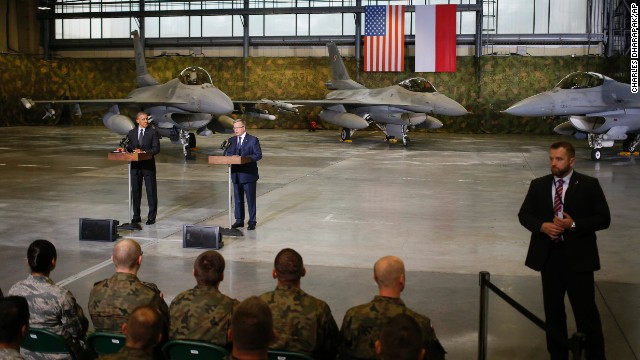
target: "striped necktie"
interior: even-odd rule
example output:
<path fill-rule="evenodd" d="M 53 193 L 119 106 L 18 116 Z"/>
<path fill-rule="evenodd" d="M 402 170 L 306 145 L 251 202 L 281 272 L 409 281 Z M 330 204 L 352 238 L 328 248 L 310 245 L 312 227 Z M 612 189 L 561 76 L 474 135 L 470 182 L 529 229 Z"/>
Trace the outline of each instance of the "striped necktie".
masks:
<path fill-rule="evenodd" d="M 560 179 L 556 181 L 555 195 L 554 198 L 554 214 L 557 215 L 562 214 L 563 208 L 562 193 L 563 195 L 563 186 L 564 180 Z"/>
<path fill-rule="evenodd" d="M 560 179 L 555 182 L 554 210 L 554 215 L 562 218 L 563 206 L 562 196 L 563 194 L 563 186 L 564 180 Z M 556 243 L 564 240 L 563 239 L 562 234 L 556 238 L 551 238 Z"/>

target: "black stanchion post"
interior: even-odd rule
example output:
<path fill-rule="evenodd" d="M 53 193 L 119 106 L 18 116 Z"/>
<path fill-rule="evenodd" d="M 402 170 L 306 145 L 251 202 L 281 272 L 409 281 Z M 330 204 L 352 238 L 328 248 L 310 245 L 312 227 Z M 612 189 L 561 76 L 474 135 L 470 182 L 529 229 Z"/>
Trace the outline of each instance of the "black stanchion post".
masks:
<path fill-rule="evenodd" d="M 580 333 L 574 333 L 570 340 L 571 346 L 572 356 L 572 360 L 583 360 L 583 352 L 585 348 L 586 338 L 584 334 Z"/>
<path fill-rule="evenodd" d="M 485 271 L 479 272 L 480 286 L 480 313 L 479 320 L 478 355 L 478 360 L 487 360 L 487 347 L 488 325 L 488 301 L 489 299 L 488 294 L 489 290 L 487 284 L 490 280 L 490 273 Z"/>

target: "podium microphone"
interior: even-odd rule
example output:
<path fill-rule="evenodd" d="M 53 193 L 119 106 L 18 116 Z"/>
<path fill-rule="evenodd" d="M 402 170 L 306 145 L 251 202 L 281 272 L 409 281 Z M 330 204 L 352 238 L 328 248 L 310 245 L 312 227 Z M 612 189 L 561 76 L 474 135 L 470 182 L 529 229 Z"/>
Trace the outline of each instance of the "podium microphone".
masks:
<path fill-rule="evenodd" d="M 119 147 L 126 148 L 130 141 L 128 137 L 129 136 L 125 136 L 120 142 L 119 144 L 121 146 Z"/>
<path fill-rule="evenodd" d="M 231 143 L 229 141 L 225 140 L 221 143 L 220 149 L 225 150 L 226 150 L 230 147 Z"/>

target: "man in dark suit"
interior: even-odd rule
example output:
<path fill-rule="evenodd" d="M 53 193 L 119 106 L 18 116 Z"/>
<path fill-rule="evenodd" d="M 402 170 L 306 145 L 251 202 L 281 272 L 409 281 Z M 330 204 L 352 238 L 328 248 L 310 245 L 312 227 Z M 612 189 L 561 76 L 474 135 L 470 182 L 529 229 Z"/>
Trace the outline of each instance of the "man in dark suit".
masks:
<path fill-rule="evenodd" d="M 150 153 L 154 156 L 147 160 L 131 162 L 131 185 L 133 204 L 133 210 L 134 214 L 131 223 L 141 223 L 140 211 L 142 192 L 142 187 L 143 179 L 146 190 L 148 205 L 148 218 L 146 224 L 151 225 L 155 223 L 157 212 L 157 187 L 156 176 L 155 155 L 160 152 L 159 136 L 155 128 L 149 126 L 148 114 L 144 112 L 138 112 L 136 119 L 138 126 L 131 130 L 127 135 L 128 141 L 126 148 L 126 152 L 143 153 Z"/>
<path fill-rule="evenodd" d="M 566 292 L 571 303 L 576 323 L 577 331 L 586 335 L 586 349 L 587 359 L 605 359 L 604 342 L 601 322 L 595 300 L 594 271 L 599 270 L 600 265 L 595 232 L 610 227 L 610 213 L 606 199 L 597 179 L 574 171 L 575 151 L 569 142 L 557 142 L 550 146 L 550 162 L 551 174 L 533 180 L 518 215 L 520 223 L 532 233 L 525 265 L 541 273 L 546 324 L 547 346 L 552 360 L 559 359 L 567 360 L 569 355 L 568 336 L 564 299 Z"/>
<path fill-rule="evenodd" d="M 251 158 L 250 162 L 239 165 L 231 165 L 231 178 L 234 188 L 234 196 L 235 210 L 234 208 L 235 222 L 231 228 L 236 228 L 243 227 L 245 217 L 244 200 L 246 195 L 249 217 L 247 230 L 254 230 L 257 224 L 256 217 L 256 186 L 259 176 L 257 163 L 262 157 L 262 152 L 258 138 L 247 133 L 245 128 L 246 124 L 243 120 L 235 120 L 233 124 L 234 132 L 235 136 L 228 139 L 229 146 L 224 155 L 237 155 Z"/>

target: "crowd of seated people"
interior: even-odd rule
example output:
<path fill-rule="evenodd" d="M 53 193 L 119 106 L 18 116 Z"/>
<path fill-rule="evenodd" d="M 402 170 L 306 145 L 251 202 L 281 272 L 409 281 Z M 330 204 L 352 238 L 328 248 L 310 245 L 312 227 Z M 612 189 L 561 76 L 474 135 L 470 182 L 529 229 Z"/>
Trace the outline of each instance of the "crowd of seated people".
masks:
<path fill-rule="evenodd" d="M 408 308 L 399 297 L 405 286 L 405 268 L 401 259 L 391 256 L 382 257 L 374 265 L 374 275 L 379 291 L 370 302 L 353 307 L 347 311 L 339 329 L 327 303 L 301 290 L 301 280 L 306 274 L 302 256 L 291 248 L 282 249 L 275 257 L 272 275 L 277 282 L 276 289 L 240 302 L 220 292 L 219 285 L 224 278 L 225 260 L 219 252 L 211 250 L 202 253 L 195 259 L 193 271 L 196 286 L 177 295 L 168 307 L 156 285 L 139 280 L 137 274 L 142 262 L 141 246 L 132 239 L 122 239 L 114 245 L 112 258 L 116 271 L 112 277 L 96 283 L 90 293 L 88 309 L 96 331 L 125 334 L 125 345 L 117 353 L 100 356 L 106 359 L 161 359 L 163 355 L 160 349 L 165 342 L 173 340 L 187 340 L 218 345 L 228 350 L 230 359 L 267 359 L 268 350 L 302 353 L 315 359 L 444 359 L 446 353 L 436 336 L 429 318 Z M 10 359 L 20 359 L 19 345 L 26 333 L 27 326 L 46 329 L 62 336 L 69 345 L 72 355 L 31 353 L 21 348 L 21 355 L 28 359 L 91 359 L 95 354 L 86 345 L 88 321 L 71 292 L 55 284 L 48 276 L 58 263 L 55 246 L 47 240 L 36 240 L 28 247 L 27 258 L 31 272 L 27 279 L 14 284 L 8 292 L 10 301 L 0 301 L 0 314 L 16 313 L 4 319 L 0 331 L 0 354 L 11 354 Z M 25 299 L 29 309 L 16 310 L 16 299 Z M 30 323 L 24 324 L 25 313 Z"/>

